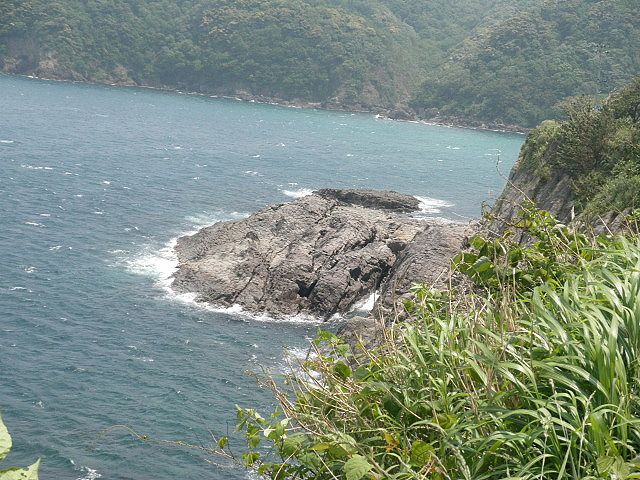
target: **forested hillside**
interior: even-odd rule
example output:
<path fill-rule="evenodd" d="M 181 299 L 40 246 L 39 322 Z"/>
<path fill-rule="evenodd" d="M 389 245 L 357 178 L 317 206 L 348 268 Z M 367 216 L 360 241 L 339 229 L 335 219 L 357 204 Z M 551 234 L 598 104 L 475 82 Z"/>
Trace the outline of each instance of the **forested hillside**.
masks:
<path fill-rule="evenodd" d="M 421 91 L 414 100 L 413 106 L 427 115 L 437 112 L 441 115 L 481 120 L 494 120 L 530 126 L 554 115 L 553 107 L 563 98 L 580 94 L 599 96 L 627 82 L 633 74 L 640 70 L 640 5 L 634 0 L 587 1 L 583 0 L 547 1 L 531 2 L 529 7 L 487 28 L 479 28 L 451 52 L 446 62 L 429 71 Z"/>
<path fill-rule="evenodd" d="M 277 100 L 320 103 L 324 106 L 384 110 L 402 115 L 455 117 L 459 120 L 530 125 L 549 115 L 556 101 L 569 95 L 597 93 L 618 86 L 639 70 L 639 19 L 633 0 L 588 1 L 500 0 L 99 0 L 5 0 L 0 3 L 0 69 L 5 72 L 84 81 L 176 88 L 224 95 L 257 96 Z"/>

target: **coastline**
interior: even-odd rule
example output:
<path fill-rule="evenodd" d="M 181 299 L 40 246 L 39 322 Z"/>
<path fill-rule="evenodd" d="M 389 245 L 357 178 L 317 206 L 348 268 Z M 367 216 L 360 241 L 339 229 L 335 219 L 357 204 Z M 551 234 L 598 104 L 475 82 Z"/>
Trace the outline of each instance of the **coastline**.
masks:
<path fill-rule="evenodd" d="M 181 94 L 207 97 L 292 108 L 321 110 L 350 113 L 369 114 L 381 119 L 443 127 L 517 134 L 526 135 L 531 129 L 516 125 L 507 125 L 463 119 L 456 117 L 435 117 L 423 118 L 418 116 L 415 112 L 402 108 L 394 109 L 374 106 L 367 108 L 360 106 L 328 101 L 322 102 L 312 102 L 300 100 L 288 100 L 240 91 L 233 94 L 221 94 L 198 91 L 187 91 L 176 87 L 139 84 L 131 81 L 118 82 L 83 80 L 76 80 L 60 77 L 50 77 L 27 74 L 22 74 L 0 71 L 1 75 L 13 76 L 38 80 L 80 84 L 130 88 L 139 88 Z"/>

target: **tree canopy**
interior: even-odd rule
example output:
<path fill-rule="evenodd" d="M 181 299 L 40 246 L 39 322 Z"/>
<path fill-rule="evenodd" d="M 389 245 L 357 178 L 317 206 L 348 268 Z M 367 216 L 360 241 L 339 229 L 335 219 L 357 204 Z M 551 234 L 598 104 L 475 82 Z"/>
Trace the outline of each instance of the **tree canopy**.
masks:
<path fill-rule="evenodd" d="M 569 95 L 598 94 L 621 85 L 637 72 L 640 64 L 640 24 L 634 0 L 572 0 L 561 2 L 549 0 L 236 0 L 6 0 L 0 3 L 0 70 L 11 73 L 28 74 L 51 78 L 184 89 L 206 93 L 259 95 L 273 99 L 313 102 L 349 108 L 382 109 L 411 108 L 421 116 L 532 125 L 552 115 L 555 104 Z"/>

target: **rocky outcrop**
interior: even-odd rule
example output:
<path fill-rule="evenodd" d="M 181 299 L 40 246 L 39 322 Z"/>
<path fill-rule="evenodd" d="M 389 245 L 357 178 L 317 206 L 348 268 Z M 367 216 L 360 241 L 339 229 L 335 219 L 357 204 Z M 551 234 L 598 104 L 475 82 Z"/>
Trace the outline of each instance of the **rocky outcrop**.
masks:
<path fill-rule="evenodd" d="M 383 191 L 363 189 L 322 189 L 315 192 L 315 194 L 323 198 L 336 200 L 345 204 L 374 209 L 386 210 L 407 213 L 418 210 L 420 202 L 416 197 L 406 195 L 391 191 Z"/>
<path fill-rule="evenodd" d="M 531 201 L 539 209 L 548 211 L 563 224 L 573 224 L 578 227 L 596 233 L 617 233 L 628 231 L 630 227 L 627 222 L 627 217 L 631 212 L 631 207 L 621 211 L 611 211 L 599 216 L 587 216 L 579 210 L 572 188 L 572 180 L 569 174 L 554 166 L 553 158 L 558 148 L 558 142 L 551 142 L 537 160 L 533 163 L 522 153 L 510 173 L 506 186 L 490 212 L 489 220 L 484 222 L 483 228 L 494 234 L 502 234 L 518 217 L 518 213 L 526 201 Z M 519 240 L 528 240 L 516 231 L 514 239 Z M 527 143 L 522 151 L 526 151 Z"/>
<path fill-rule="evenodd" d="M 413 240 L 398 256 L 388 275 L 382 283 L 379 290 L 379 295 L 373 310 L 374 316 L 387 322 L 404 319 L 405 313 L 402 303 L 404 299 L 411 298 L 410 289 L 413 283 L 423 283 L 435 287 L 446 287 L 450 278 L 450 260 L 463 249 L 467 238 L 477 230 L 477 224 L 439 223 L 431 223 L 415 236 Z"/>
<path fill-rule="evenodd" d="M 332 190 L 326 189 L 291 203 L 271 206 L 243 220 L 219 223 L 201 230 L 194 235 L 180 238 L 175 246 L 180 265 L 174 277 L 173 288 L 179 292 L 195 292 L 198 300 L 222 306 L 241 305 L 246 311 L 267 314 L 277 317 L 301 314 L 309 314 L 327 319 L 336 313 L 345 313 L 361 298 L 376 290 L 388 275 L 399 255 L 425 227 L 425 223 L 406 214 L 417 209 L 419 202 L 413 197 L 396 193 L 361 190 Z"/>
<path fill-rule="evenodd" d="M 532 201 L 540 209 L 549 211 L 556 218 L 565 224 L 573 220 L 575 201 L 571 188 L 570 178 L 562 172 L 550 170 L 543 174 L 533 168 L 523 165 L 524 161 L 522 155 L 512 169 L 508 178 L 507 184 L 491 211 L 491 221 L 486 225 L 489 230 L 496 233 L 502 233 L 510 222 L 516 219 L 519 211 L 525 201 Z"/>

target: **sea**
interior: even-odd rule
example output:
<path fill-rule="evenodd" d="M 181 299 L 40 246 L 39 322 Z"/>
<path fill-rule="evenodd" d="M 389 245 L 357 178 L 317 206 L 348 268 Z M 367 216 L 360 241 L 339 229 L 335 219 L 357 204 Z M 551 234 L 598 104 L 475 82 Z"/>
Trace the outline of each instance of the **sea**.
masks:
<path fill-rule="evenodd" d="M 482 203 L 496 200 L 525 138 L 520 135 L 394 121 L 366 114 L 292 108 L 175 92 L 46 81 L 0 75 L 0 412 L 14 440 L 13 451 L 0 467 L 24 466 L 41 457 L 41 480 L 146 479 L 257 479 L 232 461 L 206 451 L 220 436 L 230 434 L 237 455 L 243 451 L 235 430 L 235 405 L 254 407 L 268 415 L 276 405 L 271 392 L 256 379 L 264 374 L 281 375 L 307 353 L 309 341 L 320 328 L 336 328 L 308 318 L 273 319 L 246 315 L 240 308 L 225 309 L 192 303 L 191 297 L 173 294 L 169 285 L 177 262 L 172 248 L 176 238 L 216 222 L 242 218 L 270 204 L 290 202 L 321 187 L 390 189 L 417 196 L 421 201 L 421 217 L 463 222 L 480 216 Z"/>

